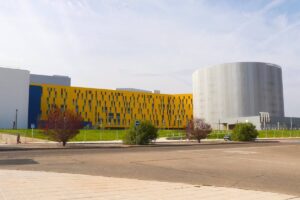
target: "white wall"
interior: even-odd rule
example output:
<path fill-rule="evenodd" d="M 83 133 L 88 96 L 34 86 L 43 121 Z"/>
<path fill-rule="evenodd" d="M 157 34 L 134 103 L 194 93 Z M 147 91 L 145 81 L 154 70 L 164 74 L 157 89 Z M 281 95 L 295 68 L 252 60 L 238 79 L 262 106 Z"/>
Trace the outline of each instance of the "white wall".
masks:
<path fill-rule="evenodd" d="M 29 92 L 29 84 L 30 76 L 29 71 L 25 70 L 12 69 L 4 68 L 0 68 L 0 128 L 13 128 L 13 121 L 15 121 L 16 113 L 16 109 L 18 109 L 18 122 L 17 124 L 18 128 L 27 128 L 28 116 Z"/>

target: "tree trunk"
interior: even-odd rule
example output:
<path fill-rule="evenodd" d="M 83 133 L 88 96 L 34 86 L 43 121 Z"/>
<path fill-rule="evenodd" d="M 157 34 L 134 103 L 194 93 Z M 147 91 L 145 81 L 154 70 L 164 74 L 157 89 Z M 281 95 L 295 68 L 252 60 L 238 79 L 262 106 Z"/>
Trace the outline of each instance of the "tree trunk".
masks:
<path fill-rule="evenodd" d="M 65 141 L 62 142 L 62 143 L 65 148 L 67 142 Z"/>
<path fill-rule="evenodd" d="M 197 138 L 199 144 L 201 141 L 201 139 L 199 138 Z"/>

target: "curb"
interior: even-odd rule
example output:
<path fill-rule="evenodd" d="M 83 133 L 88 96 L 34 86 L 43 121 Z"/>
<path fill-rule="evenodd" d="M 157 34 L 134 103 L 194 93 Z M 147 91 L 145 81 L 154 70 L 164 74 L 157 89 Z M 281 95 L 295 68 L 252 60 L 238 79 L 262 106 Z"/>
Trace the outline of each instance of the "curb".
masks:
<path fill-rule="evenodd" d="M 66 147 L 60 146 L 62 147 L 55 146 L 57 147 L 33 147 L 27 146 L 29 147 L 20 146 L 20 147 L 8 145 L 0 145 L 0 152 L 7 151 L 24 151 L 45 150 L 57 150 L 59 149 L 64 150 L 68 150 L 89 149 L 111 149 L 132 148 L 137 148 L 166 147 L 166 148 L 170 147 L 174 147 L 195 146 L 204 146 L 202 145 L 209 146 L 226 145 L 235 144 L 239 145 L 244 144 L 244 145 L 249 144 L 260 143 L 258 144 L 265 143 L 272 143 L 277 144 L 281 142 L 279 141 L 257 141 L 253 142 L 230 142 L 208 143 L 185 143 L 187 144 L 181 143 L 159 143 L 147 145 L 128 145 L 120 144 L 113 146 L 109 146 L 105 144 L 100 144 L 96 146 L 89 146 L 87 145 L 92 145 L 96 143 L 89 143 L 73 144 L 69 144 L 68 143 Z"/>

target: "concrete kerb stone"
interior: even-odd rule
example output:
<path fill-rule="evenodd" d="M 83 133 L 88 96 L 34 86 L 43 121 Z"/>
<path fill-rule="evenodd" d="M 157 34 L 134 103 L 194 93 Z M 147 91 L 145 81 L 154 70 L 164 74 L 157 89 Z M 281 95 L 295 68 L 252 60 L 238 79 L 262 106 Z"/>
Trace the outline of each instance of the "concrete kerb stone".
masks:
<path fill-rule="evenodd" d="M 103 149 L 124 148 L 146 148 L 167 147 L 165 148 L 172 147 L 188 146 L 209 145 L 213 145 L 213 146 L 217 145 L 242 144 L 262 143 L 278 143 L 281 141 L 258 141 L 254 142 L 225 142 L 203 143 L 195 143 L 197 142 L 189 143 L 160 143 L 145 145 L 131 145 L 108 143 L 104 144 L 100 143 L 68 143 L 64 148 L 61 143 L 56 142 L 50 143 L 31 143 L 14 145 L 10 145 L 4 144 L 5 145 L 0 145 L 0 151 L 20 151 L 41 150 L 55 150 L 59 149 L 63 150 L 82 149 Z"/>

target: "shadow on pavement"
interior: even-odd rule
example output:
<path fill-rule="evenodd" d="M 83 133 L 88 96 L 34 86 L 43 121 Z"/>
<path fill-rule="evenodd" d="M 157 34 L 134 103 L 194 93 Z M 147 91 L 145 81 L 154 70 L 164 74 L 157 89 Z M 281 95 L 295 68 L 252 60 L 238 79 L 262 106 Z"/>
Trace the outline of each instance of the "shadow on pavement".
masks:
<path fill-rule="evenodd" d="M 32 159 L 6 159 L 4 160 L 0 160 L 0 165 L 25 165 L 36 164 L 40 164 Z"/>

